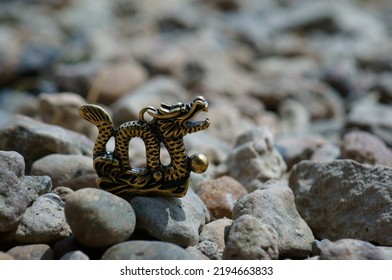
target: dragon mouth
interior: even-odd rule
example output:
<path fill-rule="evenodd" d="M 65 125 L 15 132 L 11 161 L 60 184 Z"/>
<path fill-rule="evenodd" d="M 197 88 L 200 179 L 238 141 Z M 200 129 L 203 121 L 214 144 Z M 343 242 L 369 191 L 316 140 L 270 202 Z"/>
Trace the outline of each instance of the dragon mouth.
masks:
<path fill-rule="evenodd" d="M 205 117 L 205 120 L 192 120 L 193 118 L 198 117 L 198 115 L 202 112 L 208 112 L 208 103 L 201 97 L 197 97 L 192 103 L 192 107 L 188 116 L 187 121 L 185 121 L 185 125 L 189 128 L 193 128 L 206 129 L 209 125 L 209 119 Z"/>

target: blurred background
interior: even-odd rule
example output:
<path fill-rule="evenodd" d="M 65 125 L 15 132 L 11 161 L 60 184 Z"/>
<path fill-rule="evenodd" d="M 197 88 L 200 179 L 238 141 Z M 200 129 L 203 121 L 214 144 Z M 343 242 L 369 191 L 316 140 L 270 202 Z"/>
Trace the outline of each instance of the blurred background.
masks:
<path fill-rule="evenodd" d="M 43 99 L 48 100 L 48 95 L 58 95 L 59 105 L 71 103 L 80 104 L 87 102 L 104 104 L 112 113 L 117 124 L 137 117 L 138 110 L 145 105 L 159 106 L 161 102 L 188 102 L 198 95 L 204 95 L 210 103 L 210 117 L 213 121 L 210 133 L 231 144 L 242 130 L 266 124 L 275 136 L 313 132 L 328 136 L 340 134 L 342 128 L 357 127 L 377 133 L 390 147 L 392 142 L 391 130 L 385 120 L 388 114 L 392 115 L 392 2 L 387 0 L 318 1 L 298 0 L 199 0 L 134 1 L 130 0 L 1 0 L 0 8 L 0 109 L 12 113 L 20 113 L 56 124 L 56 120 L 45 118 L 45 114 L 54 114 L 42 108 Z M 68 101 L 80 95 L 82 101 Z M 376 120 L 366 120 L 373 116 Z"/>

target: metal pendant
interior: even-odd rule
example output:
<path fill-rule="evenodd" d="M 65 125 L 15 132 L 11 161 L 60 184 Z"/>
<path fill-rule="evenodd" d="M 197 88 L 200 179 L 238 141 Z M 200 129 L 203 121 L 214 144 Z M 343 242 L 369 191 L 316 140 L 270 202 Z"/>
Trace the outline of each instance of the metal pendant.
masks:
<path fill-rule="evenodd" d="M 95 144 L 93 154 L 94 167 L 99 177 L 98 185 L 102 189 L 120 196 L 127 194 L 136 195 L 149 195 L 179 197 L 184 196 L 188 190 L 190 172 L 201 173 L 205 172 L 208 166 L 208 160 L 204 154 L 195 154 L 188 156 L 185 150 L 183 137 L 188 134 L 207 129 L 209 125 L 209 120 L 199 121 L 192 121 L 193 117 L 202 111 L 208 111 L 208 103 L 203 97 L 199 96 L 189 103 L 177 103 L 172 105 L 162 104 L 158 109 L 151 106 L 142 108 L 139 113 L 139 120 L 126 122 L 115 128 L 112 119 L 104 109 L 96 105 L 88 104 L 80 107 L 79 112 L 84 119 L 97 126 L 99 132 Z M 141 138 L 144 142 L 146 149 L 146 166 L 142 168 L 135 168 L 130 165 L 129 156 L 129 142 L 135 137 Z M 171 162 L 167 165 L 162 164 L 160 158 L 161 145 L 165 146 L 169 154 Z M 112 136 L 115 140 L 115 147 L 113 152 L 107 151 L 106 144 Z M 151 121 L 144 118 L 146 113 L 150 116 Z"/>

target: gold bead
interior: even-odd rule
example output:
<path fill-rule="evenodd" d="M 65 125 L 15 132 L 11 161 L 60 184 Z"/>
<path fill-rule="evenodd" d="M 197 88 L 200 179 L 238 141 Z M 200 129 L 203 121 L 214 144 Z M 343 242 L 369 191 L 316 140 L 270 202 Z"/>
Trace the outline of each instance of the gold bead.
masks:
<path fill-rule="evenodd" d="M 191 170 L 196 173 L 202 173 L 206 171 L 208 167 L 208 161 L 207 157 L 203 154 L 193 154 L 190 158 L 190 162 Z"/>

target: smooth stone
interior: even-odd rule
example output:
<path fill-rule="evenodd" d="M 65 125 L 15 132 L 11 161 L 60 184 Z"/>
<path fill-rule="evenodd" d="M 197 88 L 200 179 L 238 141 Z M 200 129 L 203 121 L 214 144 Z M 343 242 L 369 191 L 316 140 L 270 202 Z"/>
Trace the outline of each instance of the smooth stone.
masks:
<path fill-rule="evenodd" d="M 278 241 L 279 237 L 277 232 L 272 226 L 264 224 L 259 220 L 251 215 L 245 214 L 234 220 L 228 232 L 227 236 L 225 249 L 224 249 L 222 259 L 245 260 L 269 260 L 278 259 L 279 255 L 278 246 Z"/>
<path fill-rule="evenodd" d="M 7 251 L 7 254 L 11 255 L 15 260 L 53 260 L 53 252 L 49 245 L 45 244 L 34 244 L 30 245 L 26 245 L 18 246 L 14 247 Z"/>
<path fill-rule="evenodd" d="M 186 251 L 186 250 L 175 244 L 166 242 L 158 241 L 147 241 L 138 240 L 134 241 L 129 241 L 120 243 L 113 246 L 108 249 L 102 256 L 102 260 L 185 260 L 194 259 L 191 254 Z"/>
<path fill-rule="evenodd" d="M 242 215 L 249 214 L 255 217 L 261 222 L 274 228 L 278 234 L 278 246 L 280 258 L 306 258 L 312 251 L 312 244 L 315 240 L 311 230 L 304 220 L 302 219 L 297 210 L 294 201 L 294 195 L 291 189 L 284 183 L 274 180 L 270 180 L 265 183 L 257 190 L 250 193 L 239 200 L 234 207 L 233 212 L 233 221 Z"/>
<path fill-rule="evenodd" d="M 192 189 L 189 189 L 186 195 L 181 198 L 157 197 L 134 197 L 130 202 L 135 212 L 137 220 L 136 228 L 159 240 L 174 243 L 184 247 L 195 245 L 199 240 L 199 233 L 206 222 L 209 218 L 208 211 L 202 200 L 194 193 Z"/>
<path fill-rule="evenodd" d="M 0 251 L 0 260 L 15 260 L 14 257 L 9 254 L 6 253 L 2 251 Z"/>
<path fill-rule="evenodd" d="M 46 175 L 52 177 L 53 188 L 60 186 L 65 186 L 70 188 L 73 190 L 77 190 L 83 188 L 97 188 L 97 181 L 98 177 L 93 166 L 93 161 L 92 157 L 80 155 L 50 154 L 34 162 L 31 168 L 31 175 Z"/>
<path fill-rule="evenodd" d="M 386 145 L 382 139 L 377 136 L 367 132 L 363 131 L 352 131 L 343 136 L 343 140 L 341 146 L 341 158 L 346 159 L 351 159 L 356 161 L 360 163 L 375 164 L 385 165 L 391 167 L 392 167 L 392 152 Z"/>
<path fill-rule="evenodd" d="M 74 235 L 79 242 L 89 248 L 104 248 L 124 241 L 128 239 L 134 231 L 136 220 L 134 211 L 127 201 L 108 192 L 99 189 L 89 188 L 83 188 L 67 196 L 67 200 L 65 204 L 65 215 Z"/>
<path fill-rule="evenodd" d="M 72 251 L 64 255 L 60 260 L 89 260 L 89 258 L 86 254 L 81 251 L 77 250 L 78 251 Z"/>

